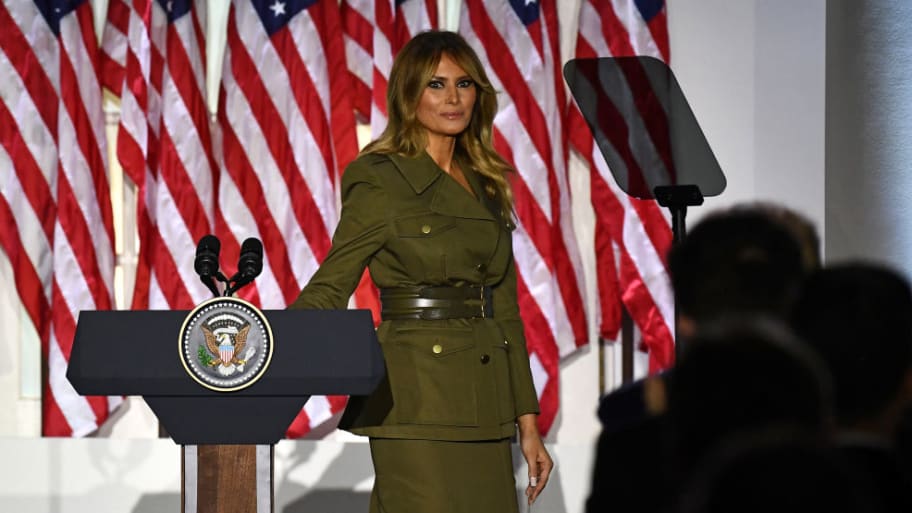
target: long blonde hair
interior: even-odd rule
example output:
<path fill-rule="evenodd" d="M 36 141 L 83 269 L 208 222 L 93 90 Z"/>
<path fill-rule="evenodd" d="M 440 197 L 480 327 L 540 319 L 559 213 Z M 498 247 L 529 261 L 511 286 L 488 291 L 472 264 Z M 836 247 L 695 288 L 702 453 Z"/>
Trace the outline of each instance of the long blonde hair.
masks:
<path fill-rule="evenodd" d="M 476 101 L 468 127 L 457 137 L 455 157 L 462 166 L 474 169 L 485 179 L 485 193 L 498 202 L 504 219 L 511 219 L 512 195 L 506 175 L 514 170 L 494 151 L 492 135 L 493 121 L 497 111 L 496 92 L 490 82 L 476 53 L 460 35 L 446 31 L 428 31 L 420 33 L 404 45 L 396 57 L 390 72 L 387 93 L 388 124 L 380 136 L 363 149 L 362 153 L 398 154 L 416 158 L 427 146 L 426 130 L 417 119 L 417 109 L 422 94 L 436 71 L 442 55 L 446 54 L 467 73 L 474 82 L 476 90 Z"/>

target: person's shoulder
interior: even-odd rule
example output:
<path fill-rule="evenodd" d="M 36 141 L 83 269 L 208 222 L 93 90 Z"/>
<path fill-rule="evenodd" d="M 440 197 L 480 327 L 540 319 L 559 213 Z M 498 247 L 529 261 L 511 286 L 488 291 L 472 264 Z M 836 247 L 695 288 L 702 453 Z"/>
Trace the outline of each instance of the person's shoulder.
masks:
<path fill-rule="evenodd" d="M 387 166 L 392 166 L 392 163 L 388 155 L 376 153 L 369 153 L 365 154 L 361 154 L 346 167 L 343 173 L 342 180 L 343 187 L 361 182 L 367 182 L 377 184 L 381 183 L 379 177 L 382 173 L 383 168 Z"/>
<path fill-rule="evenodd" d="M 619 388 L 603 396 L 599 401 L 598 416 L 604 427 L 617 426 L 627 423 L 630 419 L 646 417 L 646 411 L 644 397 L 644 380 L 640 379 L 623 385 Z"/>
<path fill-rule="evenodd" d="M 671 369 L 660 373 L 625 384 L 599 399 L 598 416 L 604 428 L 609 431 L 652 416 L 664 413 L 667 407 L 666 400 L 667 385 L 672 373 Z"/>
<path fill-rule="evenodd" d="M 363 170 L 367 171 L 375 168 L 392 165 L 392 161 L 390 155 L 379 153 L 362 153 L 346 167 L 346 173 L 351 170 Z"/>

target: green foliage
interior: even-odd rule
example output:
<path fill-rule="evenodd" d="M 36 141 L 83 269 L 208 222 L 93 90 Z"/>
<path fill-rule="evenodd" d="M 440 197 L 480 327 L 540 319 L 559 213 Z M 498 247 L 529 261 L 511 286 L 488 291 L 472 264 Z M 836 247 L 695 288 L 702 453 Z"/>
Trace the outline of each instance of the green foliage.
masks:
<path fill-rule="evenodd" d="M 211 364 L 212 360 L 211 356 L 206 349 L 206 348 L 201 345 L 198 348 L 198 360 L 203 366 L 207 367 Z"/>

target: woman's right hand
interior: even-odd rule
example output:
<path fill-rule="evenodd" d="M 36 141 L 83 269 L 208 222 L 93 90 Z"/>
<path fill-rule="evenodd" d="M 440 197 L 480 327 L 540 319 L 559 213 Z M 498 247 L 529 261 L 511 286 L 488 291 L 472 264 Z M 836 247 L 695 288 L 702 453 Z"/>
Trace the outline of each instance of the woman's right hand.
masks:
<path fill-rule="evenodd" d="M 528 466 L 529 482 L 525 492 L 530 506 L 546 486 L 554 464 L 543 443 L 537 427 L 537 414 L 526 414 L 519 417 L 517 421 L 519 427 L 520 447 Z"/>

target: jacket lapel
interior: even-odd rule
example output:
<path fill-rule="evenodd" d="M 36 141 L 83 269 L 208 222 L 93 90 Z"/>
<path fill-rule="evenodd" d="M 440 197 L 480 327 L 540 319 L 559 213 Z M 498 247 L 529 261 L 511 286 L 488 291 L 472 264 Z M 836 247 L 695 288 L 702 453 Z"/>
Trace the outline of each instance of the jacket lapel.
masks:
<path fill-rule="evenodd" d="M 433 183 L 445 174 L 434 162 L 426 152 L 422 152 L 421 156 L 413 158 L 390 153 L 389 157 L 405 180 L 409 184 L 416 194 L 421 194 Z"/>
<path fill-rule="evenodd" d="M 391 159 L 405 179 L 417 194 L 423 194 L 431 185 L 436 183 L 429 207 L 433 211 L 440 214 L 455 217 L 473 219 L 496 220 L 492 212 L 484 202 L 486 198 L 474 175 L 474 171 L 466 171 L 466 177 L 478 197 L 475 197 L 442 170 L 427 153 L 423 152 L 420 156 L 414 159 L 397 155 L 390 155 Z"/>

